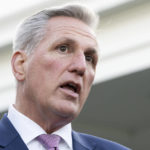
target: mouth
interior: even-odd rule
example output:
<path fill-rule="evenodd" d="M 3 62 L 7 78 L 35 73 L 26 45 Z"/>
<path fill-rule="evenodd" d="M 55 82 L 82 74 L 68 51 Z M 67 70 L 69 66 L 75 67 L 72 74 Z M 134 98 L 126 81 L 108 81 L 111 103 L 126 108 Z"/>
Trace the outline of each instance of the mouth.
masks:
<path fill-rule="evenodd" d="M 80 84 L 74 83 L 76 82 L 69 81 L 64 83 L 60 86 L 60 87 L 64 89 L 70 90 L 71 91 L 77 94 L 79 94 L 81 90 L 81 88 Z"/>

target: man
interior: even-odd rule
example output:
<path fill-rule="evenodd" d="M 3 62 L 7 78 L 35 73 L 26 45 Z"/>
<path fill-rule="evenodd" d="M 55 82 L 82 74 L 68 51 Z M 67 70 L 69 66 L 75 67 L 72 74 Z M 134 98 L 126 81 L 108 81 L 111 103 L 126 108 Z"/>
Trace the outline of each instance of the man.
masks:
<path fill-rule="evenodd" d="M 93 13 L 83 6 L 75 5 L 66 5 L 66 6 L 44 10 L 28 18 L 19 25 L 14 41 L 14 51 L 11 62 L 13 73 L 17 82 L 17 86 L 16 101 L 14 105 L 10 107 L 8 114 L 4 116 L 0 123 L 0 150 L 44 150 L 48 148 L 50 150 L 59 148 L 59 150 L 127 150 L 129 149 L 116 143 L 100 138 L 89 135 L 79 133 L 72 131 L 70 122 L 78 116 L 85 102 L 90 90 L 95 74 L 96 66 L 98 59 L 98 46 L 95 34 L 94 34 L 93 30 L 96 20 L 96 18 Z M 47 146 L 46 143 L 58 143 L 54 147 L 50 149 L 51 144 Z M 49 135 L 53 135 L 59 140 L 55 142 L 54 136 L 50 142 Z"/>

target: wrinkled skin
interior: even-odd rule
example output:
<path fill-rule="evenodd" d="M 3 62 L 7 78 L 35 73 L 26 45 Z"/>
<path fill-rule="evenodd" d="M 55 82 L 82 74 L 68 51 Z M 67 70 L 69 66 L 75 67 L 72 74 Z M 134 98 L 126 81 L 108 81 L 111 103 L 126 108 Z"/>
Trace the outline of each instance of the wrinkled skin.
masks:
<path fill-rule="evenodd" d="M 15 52 L 12 58 L 13 73 L 18 81 L 17 95 L 16 98 L 15 108 L 21 112 L 40 125 L 46 132 L 50 133 L 70 122 L 79 114 L 86 100 L 91 88 L 92 83 L 94 79 L 97 61 L 98 60 L 97 47 L 97 42 L 95 37 L 91 29 L 84 23 L 74 18 L 60 16 L 62 17 L 54 17 L 48 22 L 46 34 L 44 38 L 35 49 L 31 55 L 27 56 L 24 51 L 19 51 Z M 78 86 L 78 92 L 76 92 L 71 89 L 67 87 L 62 87 L 63 84 L 70 82 Z"/>

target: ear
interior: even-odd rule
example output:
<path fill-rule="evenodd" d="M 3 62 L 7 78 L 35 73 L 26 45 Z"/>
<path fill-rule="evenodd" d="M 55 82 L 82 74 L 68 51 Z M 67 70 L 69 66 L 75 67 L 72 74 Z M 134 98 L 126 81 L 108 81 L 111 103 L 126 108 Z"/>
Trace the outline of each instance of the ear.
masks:
<path fill-rule="evenodd" d="M 27 59 L 27 56 L 25 52 L 23 51 L 16 51 L 12 56 L 11 62 L 13 73 L 15 77 L 18 81 L 23 81 L 25 78 L 25 63 Z"/>

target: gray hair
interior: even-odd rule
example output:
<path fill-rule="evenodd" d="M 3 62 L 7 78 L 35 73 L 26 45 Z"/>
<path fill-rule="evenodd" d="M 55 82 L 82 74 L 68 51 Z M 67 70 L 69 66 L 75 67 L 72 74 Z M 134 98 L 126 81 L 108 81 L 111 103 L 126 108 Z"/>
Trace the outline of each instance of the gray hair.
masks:
<path fill-rule="evenodd" d="M 61 16 L 66 16 L 75 18 L 80 20 L 86 24 L 94 30 L 95 30 L 96 27 L 98 23 L 98 17 L 93 11 L 86 7 L 82 5 L 76 4 L 70 4 L 60 7 L 56 7 L 48 9 L 45 9 L 29 17 L 22 22 L 17 29 L 15 37 L 13 41 L 13 50 L 15 51 L 19 50 L 23 50 L 28 54 L 30 54 L 44 37 L 44 36 L 46 32 L 46 26 L 48 22 L 52 17 Z"/>

